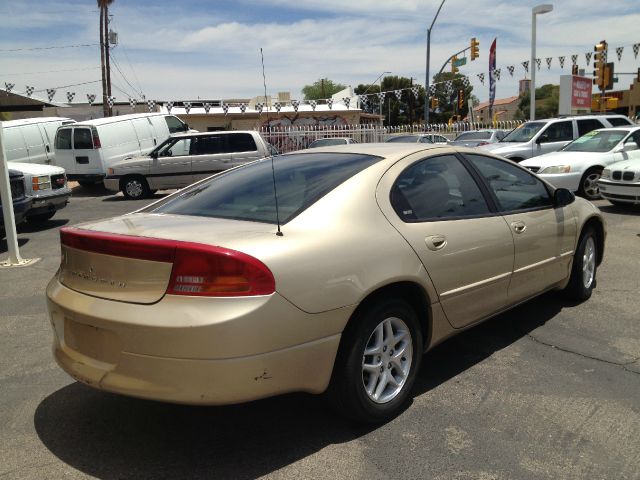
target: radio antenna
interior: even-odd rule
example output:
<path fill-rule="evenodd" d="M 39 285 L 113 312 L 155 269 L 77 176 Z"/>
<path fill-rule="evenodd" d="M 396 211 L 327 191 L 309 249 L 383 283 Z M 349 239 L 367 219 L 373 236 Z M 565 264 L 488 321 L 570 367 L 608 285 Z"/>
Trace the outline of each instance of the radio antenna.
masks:
<path fill-rule="evenodd" d="M 276 212 L 277 228 L 276 236 L 283 236 L 280 226 L 279 211 L 276 182 L 274 163 L 273 151 L 269 148 L 270 157 L 271 161 L 272 175 L 274 194 Z M 269 108 L 267 100 L 266 75 L 265 77 L 264 61 L 263 50 L 264 49 L 260 48 L 262 67 L 263 80 L 264 92 L 264 101 L 267 107 L 267 112 Z"/>

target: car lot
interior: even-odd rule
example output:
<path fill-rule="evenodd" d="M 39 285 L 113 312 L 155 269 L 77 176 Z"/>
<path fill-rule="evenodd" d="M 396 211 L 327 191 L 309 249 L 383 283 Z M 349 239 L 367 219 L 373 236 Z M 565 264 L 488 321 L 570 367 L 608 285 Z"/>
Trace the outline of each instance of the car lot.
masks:
<path fill-rule="evenodd" d="M 637 259 L 640 253 L 640 210 L 614 208 L 604 201 L 596 202 L 606 215 L 609 232 L 605 260 L 598 272 L 598 286 L 589 302 L 574 306 L 551 292 L 444 343 L 426 355 L 414 392 L 413 406 L 394 420 L 373 430 L 354 426 L 329 410 L 320 398 L 297 394 L 232 407 L 194 408 L 131 399 L 94 391 L 74 382 L 55 365 L 50 352 L 51 336 L 44 305 L 44 287 L 59 265 L 58 227 L 132 211 L 153 200 L 127 201 L 121 196 L 75 188 L 70 205 L 42 227 L 23 227 L 19 235 L 22 257 L 42 259 L 31 267 L 0 271 L 0 379 L 1 403 L 0 416 L 5 440 L 0 445 L 0 474 L 10 478 L 87 478 L 253 478 L 264 475 L 273 478 L 638 478 L 640 441 L 640 342 Z M 0 240 L 0 255 L 5 255 L 6 245 Z"/>

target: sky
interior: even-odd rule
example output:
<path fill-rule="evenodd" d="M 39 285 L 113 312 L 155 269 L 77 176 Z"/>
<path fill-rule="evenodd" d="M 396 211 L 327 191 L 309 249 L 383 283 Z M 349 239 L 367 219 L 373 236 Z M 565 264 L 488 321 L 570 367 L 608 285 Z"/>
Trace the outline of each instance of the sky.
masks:
<path fill-rule="evenodd" d="M 260 48 L 263 52 L 267 93 L 290 92 L 293 99 L 303 99 L 301 88 L 323 77 L 345 85 L 372 84 L 383 73 L 414 78 L 415 83 L 425 85 L 426 33 L 442 0 L 138 0 L 115 0 L 110 7 L 111 29 L 118 33 L 118 45 L 112 49 L 112 91 L 118 102 L 131 98 L 165 100 L 252 98 L 264 93 Z M 66 92 L 76 92 L 75 101 L 85 101 L 88 93 L 100 95 L 99 10 L 95 0 L 0 0 L 0 89 L 7 83 L 15 83 L 14 92 L 24 92 L 27 85 L 35 87 L 34 98 L 46 98 L 46 88 L 56 88 L 54 101 L 66 102 Z M 468 46 L 472 36 L 480 41 L 480 58 L 459 68 L 468 77 L 480 102 L 489 97 L 488 66 L 490 43 L 497 38 L 497 66 L 501 71 L 496 90 L 496 99 L 518 95 L 518 80 L 529 76 L 521 64 L 531 57 L 531 8 L 542 2 L 522 0 L 446 0 L 431 33 L 431 73 L 437 72 L 450 55 Z M 609 61 L 614 61 L 616 72 L 636 72 L 640 65 L 640 54 L 635 59 L 632 46 L 640 43 L 640 0 L 562 0 L 553 2 L 553 12 L 537 16 L 537 56 L 543 60 L 535 84 L 559 83 L 559 75 L 570 73 L 571 55 L 578 54 L 578 65 L 590 75 L 593 69 L 593 58 L 587 66 L 585 55 L 603 38 L 609 43 Z M 616 88 L 627 89 L 634 77 L 622 74 Z M 623 47 L 621 62 L 617 60 L 616 47 Z M 559 56 L 566 56 L 564 70 L 559 66 Z M 483 72 L 486 78 L 483 86 L 477 75 Z M 512 78 L 506 66 L 516 66 Z M 552 57 L 550 70 L 545 62 Z"/>

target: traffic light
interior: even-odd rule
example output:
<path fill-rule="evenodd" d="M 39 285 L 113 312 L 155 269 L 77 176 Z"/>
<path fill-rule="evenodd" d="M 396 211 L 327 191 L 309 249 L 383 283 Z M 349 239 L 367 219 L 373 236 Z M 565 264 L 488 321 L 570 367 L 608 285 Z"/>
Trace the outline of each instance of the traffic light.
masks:
<path fill-rule="evenodd" d="M 439 107 L 439 102 L 438 98 L 434 97 L 432 97 L 431 100 L 431 109 L 434 110 Z"/>
<path fill-rule="evenodd" d="M 479 43 L 474 36 L 472 39 L 471 37 L 470 47 L 470 51 L 471 61 L 472 61 L 479 57 Z"/>
<path fill-rule="evenodd" d="M 607 43 L 604 39 L 600 43 L 594 46 L 594 69 L 593 74 L 594 78 L 593 83 L 598 85 L 601 90 L 604 90 L 606 85 L 605 68 L 606 61 L 607 55 Z"/>
<path fill-rule="evenodd" d="M 614 62 L 607 62 L 604 67 L 604 90 L 608 90 L 613 89 L 614 77 Z"/>
<path fill-rule="evenodd" d="M 458 94 L 458 108 L 459 112 L 461 112 L 464 106 L 464 96 L 465 92 L 464 89 L 459 89 Z"/>
<path fill-rule="evenodd" d="M 459 70 L 457 64 L 458 59 L 457 56 L 453 56 L 451 60 L 451 71 L 453 74 L 457 74 Z"/>

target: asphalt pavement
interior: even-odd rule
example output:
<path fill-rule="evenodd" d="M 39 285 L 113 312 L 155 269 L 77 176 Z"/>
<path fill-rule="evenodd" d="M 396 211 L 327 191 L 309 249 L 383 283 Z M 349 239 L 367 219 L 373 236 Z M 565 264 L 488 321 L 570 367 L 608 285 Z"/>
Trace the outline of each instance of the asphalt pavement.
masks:
<path fill-rule="evenodd" d="M 96 391 L 72 380 L 55 364 L 51 352 L 51 330 L 45 308 L 44 289 L 59 265 L 58 227 L 132 211 L 151 201 L 126 201 L 105 191 L 88 191 L 76 186 L 70 205 L 41 227 L 23 226 L 18 233 L 22 257 L 41 259 L 31 266 L 0 270 L 0 479 L 87 478 L 114 479 L 244 479 L 262 477 L 277 479 L 323 478 L 384 479 L 640 479 L 640 208 L 617 209 L 604 201 L 595 202 L 605 214 L 609 232 L 604 262 L 598 272 L 597 287 L 590 301 L 574 305 L 555 292 L 548 293 L 459 335 L 426 354 L 410 405 L 399 417 L 382 426 L 368 429 L 348 422 L 328 408 L 321 397 L 296 393 L 242 405 L 222 407 L 189 407 L 139 400 Z M 0 239 L 0 259 L 6 257 L 6 243 Z"/>

